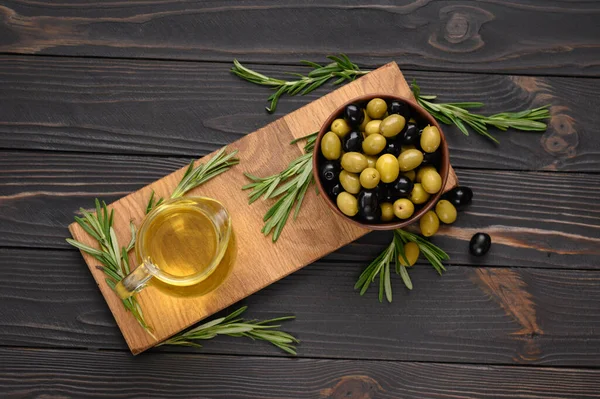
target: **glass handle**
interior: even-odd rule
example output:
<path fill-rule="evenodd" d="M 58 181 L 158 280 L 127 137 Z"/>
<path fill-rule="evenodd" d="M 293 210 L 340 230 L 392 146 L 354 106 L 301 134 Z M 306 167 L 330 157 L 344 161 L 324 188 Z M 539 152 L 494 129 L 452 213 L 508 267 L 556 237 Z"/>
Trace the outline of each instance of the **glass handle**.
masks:
<path fill-rule="evenodd" d="M 126 299 L 145 288 L 147 282 L 152 278 L 153 278 L 157 269 L 148 259 L 140 265 L 126 276 L 115 286 L 115 290 L 118 296 L 122 299 Z"/>

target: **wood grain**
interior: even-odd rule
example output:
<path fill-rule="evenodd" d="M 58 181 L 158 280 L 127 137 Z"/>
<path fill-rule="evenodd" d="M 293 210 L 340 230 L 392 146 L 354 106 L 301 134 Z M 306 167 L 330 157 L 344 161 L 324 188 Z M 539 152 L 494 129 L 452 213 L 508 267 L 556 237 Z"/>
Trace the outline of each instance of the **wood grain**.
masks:
<path fill-rule="evenodd" d="M 489 399 L 502 397 L 536 399 L 596 398 L 600 387 L 600 371 L 580 369 L 442 364 L 438 363 L 372 362 L 356 360 L 324 360 L 306 359 L 298 361 L 287 359 L 217 356 L 147 355 L 140 359 L 133 359 L 122 353 L 40 350 L 0 349 L 0 355 L 4 360 L 0 366 L 0 388 L 6 398 L 39 397 L 100 397 L 223 398 L 231 399 L 242 398 L 311 398 L 331 399 L 352 398 L 376 399 L 409 398 L 438 398 Z"/>
<path fill-rule="evenodd" d="M 432 240 L 450 254 L 452 264 L 473 265 L 526 266 L 540 268 L 599 268 L 600 244 L 600 216 L 594 199 L 599 195 L 600 176 L 592 174 L 514 172 L 461 169 L 457 171 L 461 184 L 472 187 L 475 193 L 474 203 L 464 212 L 460 213 L 458 220 L 451 228 L 443 228 Z M 99 155 L 70 153 L 0 151 L 0 246 L 65 249 L 70 248 L 63 239 L 69 234 L 66 228 L 80 207 L 89 208 L 96 196 L 110 202 L 184 166 L 190 159 L 180 158 Z M 385 233 L 372 233 L 335 252 L 330 258 L 336 261 L 360 261 L 366 264 L 381 250 L 390 237 Z M 492 251 L 482 259 L 469 257 L 467 243 L 475 229 L 493 232 L 494 244 Z M 303 211 L 299 219 L 309 217 Z"/>
<path fill-rule="evenodd" d="M 421 262 L 410 273 L 415 289 L 407 291 L 397 276 L 392 276 L 393 302 L 381 304 L 377 301 L 377 287 L 372 287 L 363 298 L 352 287 L 366 263 L 360 260 L 339 261 L 330 256 L 318 261 L 232 306 L 221 315 L 245 305 L 250 306 L 246 317 L 264 319 L 293 314 L 297 319 L 283 324 L 283 328 L 301 339 L 298 351 L 300 357 L 339 358 L 361 358 L 375 360 L 440 361 L 457 363 L 530 364 L 561 366 L 596 366 L 600 353 L 600 340 L 596 332 L 600 327 L 600 271 L 511 268 L 477 268 L 450 266 L 444 276 L 439 277 L 431 267 Z M 107 349 L 126 349 L 120 333 L 86 266 L 76 252 L 2 249 L 0 255 L 0 346 Z M 204 343 L 201 353 L 280 356 L 285 354 L 270 345 L 245 339 L 221 337 Z M 197 350 L 163 347 L 149 352 L 188 352 Z"/>
<path fill-rule="evenodd" d="M 228 144 L 331 91 L 333 86 L 328 85 L 304 97 L 286 97 L 280 101 L 276 115 L 269 115 L 264 110 L 270 90 L 245 82 L 229 73 L 229 64 L 36 57 L 0 56 L 0 148 L 118 154 L 150 154 L 164 156 L 185 156 L 197 158 Z M 439 94 L 441 101 L 483 101 L 487 106 L 480 111 L 487 114 L 518 110 L 550 104 L 552 117 L 547 133 L 502 132 L 492 129 L 502 143 L 498 146 L 473 133 L 467 138 L 455 127 L 445 127 L 454 167 L 524 170 L 543 170 L 600 172 L 600 137 L 597 133 L 596 111 L 600 108 L 600 80 L 551 77 L 533 77 L 408 71 L 406 80 L 416 79 L 425 94 Z M 302 71 L 301 67 L 251 65 L 264 73 L 284 77 L 283 72 Z"/>
<path fill-rule="evenodd" d="M 304 136 L 306 131 L 317 131 L 323 121 L 343 102 L 363 94 L 388 92 L 409 97 L 411 92 L 396 64 L 389 64 L 361 79 L 347 85 L 239 140 L 228 147 L 229 151 L 239 150 L 240 164 L 227 173 L 209 181 L 187 194 L 207 196 L 221 201 L 229 211 L 236 236 L 237 257 L 230 275 L 224 283 L 212 292 L 202 296 L 175 297 L 150 286 L 136 296 L 146 319 L 154 333 L 149 335 L 125 309 L 120 300 L 105 281 L 106 275 L 97 268 L 98 261 L 90 255 L 82 253 L 132 352 L 137 354 L 214 313 L 232 304 L 366 234 L 367 229 L 351 223 L 331 212 L 326 203 L 315 196 L 309 196 L 303 203 L 304 212 L 311 214 L 311 219 L 288 225 L 275 245 L 269 238 L 257 233 L 264 226 L 263 217 L 269 206 L 263 201 L 249 208 L 247 194 L 239 189 L 247 182 L 244 172 L 257 176 L 266 176 L 276 173 L 301 154 L 302 144 L 290 146 L 290 141 Z M 187 168 L 183 168 L 109 205 L 116 212 L 113 225 L 118 241 L 123 244 L 130 240 L 130 221 L 138 228 L 144 218 L 147 204 L 152 192 L 166 199 L 177 185 Z M 74 239 L 90 246 L 97 247 L 96 243 L 80 225 L 73 223 L 68 227 Z M 451 171 L 446 186 L 451 187 L 456 185 L 455 175 Z M 137 265 L 133 250 L 130 256 L 130 264 Z M 328 233 L 314 235 L 316 231 Z M 208 157 L 201 160 L 206 163 Z"/>
<path fill-rule="evenodd" d="M 320 60 L 332 52 L 340 51 L 363 63 L 379 65 L 395 60 L 404 68 L 474 71 L 516 72 L 540 74 L 597 76 L 600 70 L 598 51 L 600 45 L 597 24 L 600 13 L 600 6 L 594 1 L 529 0 L 516 2 L 488 1 L 473 2 L 464 0 L 456 2 L 406 1 L 395 4 L 385 4 L 372 0 L 352 1 L 335 0 L 325 4 L 295 0 L 243 1 L 187 1 L 167 0 L 147 2 L 109 1 L 82 2 L 71 0 L 57 2 L 50 0 L 32 2 L 28 0 L 5 1 L 0 9 L 0 51 L 14 53 L 117 57 L 160 58 L 230 62 L 235 57 L 246 61 L 297 64 L 300 59 Z"/>

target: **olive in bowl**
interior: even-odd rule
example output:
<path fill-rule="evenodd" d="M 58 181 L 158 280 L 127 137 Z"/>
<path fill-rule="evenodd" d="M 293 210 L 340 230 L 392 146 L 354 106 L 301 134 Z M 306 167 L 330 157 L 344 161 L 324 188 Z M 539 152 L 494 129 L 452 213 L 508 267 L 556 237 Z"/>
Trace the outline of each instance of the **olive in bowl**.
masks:
<path fill-rule="evenodd" d="M 355 224 L 374 230 L 390 230 L 404 227 L 418 220 L 429 211 L 433 210 L 440 198 L 447 181 L 450 166 L 447 143 L 439 125 L 433 117 L 413 101 L 402 97 L 385 94 L 363 95 L 343 104 L 331 114 L 321 127 L 315 143 L 313 158 L 313 172 L 322 197 L 333 211 Z"/>

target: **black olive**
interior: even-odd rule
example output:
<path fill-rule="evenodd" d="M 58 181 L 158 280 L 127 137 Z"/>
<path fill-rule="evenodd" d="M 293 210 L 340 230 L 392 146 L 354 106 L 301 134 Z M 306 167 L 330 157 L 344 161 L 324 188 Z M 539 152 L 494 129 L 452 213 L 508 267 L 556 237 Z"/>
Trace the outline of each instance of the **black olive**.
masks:
<path fill-rule="evenodd" d="M 409 196 L 413 189 L 414 184 L 411 180 L 401 174 L 395 181 L 389 184 L 392 196 L 396 199 L 401 198 L 405 198 Z"/>
<path fill-rule="evenodd" d="M 382 154 L 391 154 L 395 156 L 396 157 L 400 154 L 401 150 L 401 142 L 398 140 L 392 140 L 388 139 L 387 141 L 387 145 L 386 146 L 382 152 Z"/>
<path fill-rule="evenodd" d="M 321 164 L 320 170 L 320 174 L 323 184 L 328 185 L 335 184 L 338 180 L 339 174 L 341 170 L 341 167 L 338 161 L 326 161 Z"/>
<path fill-rule="evenodd" d="M 341 183 L 337 182 L 332 186 L 327 189 L 327 194 L 334 199 L 336 199 L 339 194 L 344 191 L 343 187 L 342 187 Z"/>
<path fill-rule="evenodd" d="M 406 103 L 398 101 L 391 101 L 388 107 L 388 114 L 398 114 L 402 116 L 407 120 L 411 119 L 410 118 L 410 106 Z"/>
<path fill-rule="evenodd" d="M 423 160 L 422 164 L 425 165 L 433 165 L 437 167 L 441 166 L 440 165 L 441 157 L 441 150 L 438 148 L 437 150 L 431 153 L 423 152 Z"/>
<path fill-rule="evenodd" d="M 488 234 L 479 232 L 472 236 L 469 245 L 469 251 L 472 255 L 477 256 L 481 256 L 486 254 L 489 250 L 491 246 L 491 238 Z"/>
<path fill-rule="evenodd" d="M 373 190 L 361 190 L 359 193 L 357 198 L 358 202 L 358 214 L 361 219 L 367 221 L 367 219 L 371 220 L 377 215 L 381 216 L 380 212 L 379 201 L 377 191 Z"/>
<path fill-rule="evenodd" d="M 407 123 L 407 124 L 403 133 L 402 134 L 402 144 L 407 145 L 415 145 L 419 144 L 420 138 L 420 136 L 417 125 L 413 123 Z"/>
<path fill-rule="evenodd" d="M 378 223 L 382 220 L 381 219 L 382 212 L 380 207 L 378 207 L 372 212 L 367 214 L 367 213 L 362 214 L 361 217 L 362 221 L 372 224 Z"/>
<path fill-rule="evenodd" d="M 355 104 L 350 104 L 345 107 L 344 112 L 344 117 L 350 125 L 355 127 L 360 125 L 364 119 L 364 111 L 359 105 Z"/>
<path fill-rule="evenodd" d="M 353 130 L 344 137 L 343 142 L 343 150 L 346 152 L 362 152 L 362 148 L 363 136 L 360 132 Z"/>
<path fill-rule="evenodd" d="M 457 187 L 444 194 L 444 199 L 448 200 L 456 209 L 461 209 L 470 204 L 472 200 L 473 194 L 472 190 L 469 187 L 463 186 Z"/>

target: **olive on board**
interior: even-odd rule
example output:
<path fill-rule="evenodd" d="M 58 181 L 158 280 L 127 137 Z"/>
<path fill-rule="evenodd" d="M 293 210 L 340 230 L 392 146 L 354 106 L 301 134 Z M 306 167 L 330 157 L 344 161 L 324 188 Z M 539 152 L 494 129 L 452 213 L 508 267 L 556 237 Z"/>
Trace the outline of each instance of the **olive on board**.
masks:
<path fill-rule="evenodd" d="M 391 183 L 389 185 L 392 195 L 396 198 L 404 198 L 408 197 L 411 193 L 413 189 L 414 185 L 412 181 L 408 178 L 406 176 L 400 175 Z"/>
<path fill-rule="evenodd" d="M 397 101 L 391 101 L 389 106 L 388 109 L 388 114 L 392 115 L 393 114 L 398 114 L 402 116 L 407 120 L 410 118 L 410 108 L 408 104 L 403 102 Z"/>
<path fill-rule="evenodd" d="M 324 161 L 320 167 L 320 173 L 321 179 L 325 185 L 330 185 L 337 181 L 339 175 L 341 170 L 339 162 L 335 161 Z"/>
<path fill-rule="evenodd" d="M 341 159 L 341 165 L 343 169 L 349 172 L 354 173 L 359 173 L 367 167 L 368 163 L 367 159 L 364 154 L 357 152 L 346 152 Z"/>
<path fill-rule="evenodd" d="M 429 169 L 424 172 L 421 179 L 421 184 L 423 188 L 426 192 L 430 194 L 434 194 L 438 193 L 441 189 L 442 183 L 442 179 L 439 173 L 434 169 Z"/>
<path fill-rule="evenodd" d="M 342 170 L 339 175 L 339 181 L 346 192 L 353 194 L 358 194 L 361 188 L 360 180 L 358 175 L 354 173 L 351 173 L 345 170 Z"/>
<path fill-rule="evenodd" d="M 340 157 L 341 153 L 341 142 L 339 136 L 331 131 L 326 133 L 323 137 L 321 141 L 321 151 L 324 157 L 329 160 L 336 160 Z"/>
<path fill-rule="evenodd" d="M 380 126 L 382 121 L 380 120 L 371 120 L 371 121 L 367 123 L 364 130 L 365 134 L 366 135 L 379 134 L 380 132 Z"/>
<path fill-rule="evenodd" d="M 470 204 L 472 200 L 473 194 L 472 190 L 468 187 L 464 186 L 460 186 L 451 190 L 444 195 L 444 198 L 450 202 L 456 209 L 461 209 Z"/>
<path fill-rule="evenodd" d="M 416 262 L 419 256 L 420 252 L 419 248 L 417 244 L 411 241 L 406 243 L 403 247 L 404 253 L 407 261 L 408 259 L 408 265 L 404 258 L 400 254 L 398 258 L 399 262 L 402 266 L 408 267 L 412 267 Z"/>
<path fill-rule="evenodd" d="M 419 131 L 417 125 L 413 123 L 408 123 L 405 131 L 403 132 L 401 140 L 402 140 L 402 144 L 407 145 L 418 145 L 420 136 Z"/>
<path fill-rule="evenodd" d="M 376 188 L 380 181 L 380 175 L 377 169 L 368 167 L 362 171 L 359 177 L 360 183 L 361 186 L 366 189 L 371 189 Z"/>
<path fill-rule="evenodd" d="M 438 231 L 439 227 L 439 219 L 436 214 L 436 213 L 430 210 L 423 215 L 420 219 L 419 222 L 421 233 L 423 236 L 428 237 L 432 236 Z"/>
<path fill-rule="evenodd" d="M 348 216 L 353 217 L 358 213 L 358 202 L 356 198 L 352 195 L 346 192 L 341 192 L 336 199 L 336 203 L 341 212 Z"/>
<path fill-rule="evenodd" d="M 351 128 L 345 119 L 339 118 L 332 122 L 331 129 L 338 137 L 342 138 L 346 136 L 351 130 Z"/>
<path fill-rule="evenodd" d="M 398 162 L 397 158 L 390 154 L 384 154 L 377 159 L 376 165 L 376 169 L 379 171 L 380 175 L 381 182 L 386 183 L 390 183 L 394 181 L 398 176 L 400 171 Z"/>
<path fill-rule="evenodd" d="M 415 183 L 412 191 L 409 197 L 409 198 L 411 202 L 417 205 L 422 204 L 428 201 L 430 197 L 430 194 L 425 191 L 422 186 L 421 183 Z"/>
<path fill-rule="evenodd" d="M 343 145 L 342 147 L 345 152 L 358 152 L 362 150 L 363 134 L 355 130 L 353 130 L 344 137 L 343 141 Z"/>
<path fill-rule="evenodd" d="M 377 155 L 383 151 L 387 144 L 386 138 L 380 134 L 371 134 L 364 139 L 362 146 L 363 152 L 367 155 Z"/>
<path fill-rule="evenodd" d="M 440 221 L 446 224 L 450 224 L 455 222 L 457 217 L 457 211 L 455 207 L 449 201 L 445 200 L 441 200 L 436 204 L 435 211 Z"/>
<path fill-rule="evenodd" d="M 395 215 L 394 214 L 393 204 L 388 202 L 385 202 L 380 204 L 381 212 L 381 220 L 385 222 L 387 222 L 392 221 Z"/>
<path fill-rule="evenodd" d="M 403 152 L 398 156 L 398 161 L 399 167 L 402 172 L 408 171 L 417 168 L 421 164 L 423 159 L 423 155 L 421 151 L 414 149 L 410 149 Z"/>
<path fill-rule="evenodd" d="M 406 121 L 404 117 L 400 115 L 395 114 L 387 117 L 381 122 L 380 127 L 380 134 L 386 137 L 393 137 L 397 135 L 402 132 L 405 127 Z"/>
<path fill-rule="evenodd" d="M 423 129 L 420 139 L 420 143 L 421 147 L 425 152 L 430 153 L 436 151 L 439 147 L 441 140 L 441 136 L 439 131 L 437 127 L 429 125 Z"/>
<path fill-rule="evenodd" d="M 414 204 L 409 199 L 405 198 L 397 199 L 393 204 L 393 209 L 395 216 L 401 219 L 408 219 L 413 215 L 414 211 Z"/>
<path fill-rule="evenodd" d="M 489 250 L 491 246 L 491 238 L 488 234 L 479 232 L 472 236 L 469 245 L 469 251 L 472 255 L 477 256 L 481 256 L 486 254 Z"/>
<path fill-rule="evenodd" d="M 365 117 L 364 111 L 359 105 L 355 104 L 350 104 L 345 107 L 344 112 L 344 118 L 346 119 L 350 126 L 355 127 L 359 126 L 363 121 Z"/>

